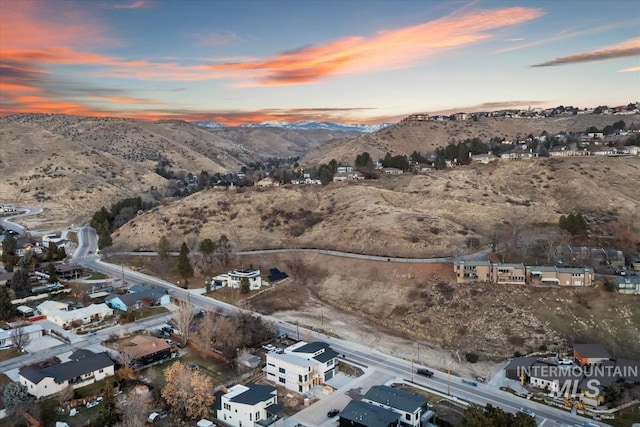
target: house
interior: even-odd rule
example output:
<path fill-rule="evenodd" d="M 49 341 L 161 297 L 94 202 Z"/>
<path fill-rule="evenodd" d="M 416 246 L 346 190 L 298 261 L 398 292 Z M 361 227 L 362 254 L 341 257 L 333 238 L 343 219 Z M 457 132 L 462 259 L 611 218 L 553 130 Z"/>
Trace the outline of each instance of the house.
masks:
<path fill-rule="evenodd" d="M 78 265 L 55 264 L 56 275 L 57 275 L 59 279 L 63 279 L 70 280 L 68 279 L 78 278 L 82 276 L 84 271 L 82 267 Z"/>
<path fill-rule="evenodd" d="M 631 261 L 631 269 L 635 271 L 640 271 L 640 257 L 636 257 L 635 259 Z M 2 284 L 1 282 L 1 278 L 2 276 L 0 274 L 0 284 Z"/>
<path fill-rule="evenodd" d="M 471 159 L 475 164 L 475 162 L 483 164 L 487 164 L 494 161 L 498 160 L 498 157 L 493 154 L 491 152 L 484 154 L 470 155 Z"/>
<path fill-rule="evenodd" d="M 423 414 L 430 418 L 435 414 L 427 409 L 428 401 L 426 397 L 388 386 L 380 385 L 373 385 L 362 398 L 363 402 L 396 412 L 400 415 L 400 425 L 405 426 L 420 427 L 422 423 L 428 421 L 428 418 L 422 416 Z"/>
<path fill-rule="evenodd" d="M 249 282 L 250 290 L 257 290 L 261 288 L 262 284 L 261 277 L 259 269 L 246 269 L 244 270 L 234 270 L 226 274 L 220 275 L 212 278 L 213 288 L 224 287 L 228 287 L 236 289 L 239 289 L 243 279 L 246 278 Z"/>
<path fill-rule="evenodd" d="M 48 248 L 51 243 L 52 243 L 58 247 L 63 246 L 66 242 L 67 244 L 68 240 L 63 238 L 59 235 L 47 235 L 42 237 L 42 246 Z"/>
<path fill-rule="evenodd" d="M 336 182 L 352 180 L 364 180 L 364 176 L 361 172 L 357 171 L 351 171 L 349 172 L 339 172 L 335 174 L 333 178 L 333 182 Z"/>
<path fill-rule="evenodd" d="M 44 330 L 42 326 L 35 324 L 29 324 L 27 325 L 16 327 L 20 329 L 20 333 L 29 337 L 29 340 L 35 340 L 40 337 L 44 335 Z M 9 330 L 0 329 L 0 349 L 5 348 L 14 347 L 15 345 L 14 339 L 16 328 L 12 329 L 7 329 Z"/>
<path fill-rule="evenodd" d="M 511 359 L 507 365 L 504 369 L 506 378 L 517 381 L 523 381 L 523 373 L 527 372 L 538 360 L 538 358 L 534 357 L 517 357 L 512 359 Z"/>
<path fill-rule="evenodd" d="M 616 277 L 612 280 L 615 286 L 619 293 L 624 294 L 640 295 L 640 276 L 635 276 L 631 277 Z"/>
<path fill-rule="evenodd" d="M 129 341 L 131 345 L 124 347 L 119 352 L 123 354 L 123 358 L 127 358 L 132 359 L 133 365 L 136 369 L 142 368 L 159 361 L 167 359 L 171 357 L 171 346 L 163 339 L 148 335 L 137 335 Z"/>
<path fill-rule="evenodd" d="M 399 421 L 400 415 L 394 411 L 369 404 L 362 401 L 353 400 L 340 412 L 339 427 L 394 427 L 399 425 Z"/>
<path fill-rule="evenodd" d="M 86 307 L 70 311 L 66 310 L 50 310 L 46 316 L 48 320 L 53 322 L 66 329 L 73 327 L 77 324 L 86 324 L 92 322 L 101 320 L 114 314 L 113 309 L 103 303 L 99 304 L 92 304 Z"/>
<path fill-rule="evenodd" d="M 123 311 L 142 308 L 145 305 L 155 306 L 160 305 L 167 305 L 170 301 L 170 297 L 166 290 L 151 287 L 139 286 L 134 288 L 134 292 L 130 292 L 126 294 L 120 294 L 112 293 L 105 299 L 105 303 L 111 308 Z"/>
<path fill-rule="evenodd" d="M 503 263 L 499 264 L 496 264 L 493 269 L 493 281 L 497 284 L 509 284 L 526 285 L 526 271 L 524 265 L 516 263 L 514 264 Z"/>
<path fill-rule="evenodd" d="M 577 362 L 582 366 L 600 364 L 601 362 L 610 360 L 611 357 L 607 350 L 600 344 L 574 344 L 574 357 Z"/>
<path fill-rule="evenodd" d="M 488 282 L 492 281 L 492 265 L 490 261 L 458 261 L 454 263 L 454 272 L 456 275 L 456 279 L 458 284 L 474 282 Z"/>
<path fill-rule="evenodd" d="M 47 397 L 57 393 L 69 386 L 77 388 L 88 385 L 114 375 L 114 363 L 109 357 L 106 352 L 94 353 L 88 350 L 79 350 L 71 354 L 70 361 L 41 368 L 30 366 L 24 367 L 19 370 L 19 382 L 27 387 L 29 393 L 37 398 Z"/>
<path fill-rule="evenodd" d="M 46 316 L 52 311 L 67 311 L 69 304 L 64 302 L 54 301 L 45 301 L 40 303 L 36 308 L 40 315 Z"/>
<path fill-rule="evenodd" d="M 272 386 L 253 384 L 245 385 L 236 385 L 229 389 L 226 393 L 221 396 L 221 407 L 217 414 L 217 418 L 227 424 L 234 427 L 251 426 L 268 426 L 274 423 L 283 409 L 277 402 L 277 389 Z"/>
<path fill-rule="evenodd" d="M 276 187 L 280 185 L 280 182 L 276 180 L 272 177 L 267 177 L 257 181 L 255 185 L 259 187 Z"/>
<path fill-rule="evenodd" d="M 398 168 L 388 167 L 383 167 L 382 170 L 383 174 L 388 175 L 398 175 L 403 174 L 403 170 Z"/>
<path fill-rule="evenodd" d="M 308 343 L 301 341 L 285 349 L 285 353 L 291 353 L 309 360 L 313 360 L 317 363 L 315 369 L 321 381 L 324 382 L 330 380 L 338 371 L 338 353 L 330 347 L 327 343 L 319 341 Z"/>
<path fill-rule="evenodd" d="M 337 167 L 336 171 L 338 174 L 345 173 L 349 173 L 353 171 L 353 167 L 349 165 L 345 165 L 339 164 L 341 165 L 337 165 Z"/>
<path fill-rule="evenodd" d="M 573 268 L 550 266 L 527 266 L 527 282 L 534 285 L 543 284 L 548 284 L 562 286 L 593 286 L 594 272 L 592 268 Z"/>
<path fill-rule="evenodd" d="M 311 387 L 322 384 L 333 377 L 338 371 L 337 352 L 324 342 L 315 342 L 308 344 L 303 340 L 285 349 L 283 353 L 269 352 L 266 357 L 266 365 L 264 369 L 267 379 L 299 393 L 307 393 Z"/>
<path fill-rule="evenodd" d="M 467 120 L 469 119 L 469 115 L 466 113 L 460 112 L 462 113 L 456 113 L 449 117 L 452 119 L 458 121 L 462 121 Z"/>

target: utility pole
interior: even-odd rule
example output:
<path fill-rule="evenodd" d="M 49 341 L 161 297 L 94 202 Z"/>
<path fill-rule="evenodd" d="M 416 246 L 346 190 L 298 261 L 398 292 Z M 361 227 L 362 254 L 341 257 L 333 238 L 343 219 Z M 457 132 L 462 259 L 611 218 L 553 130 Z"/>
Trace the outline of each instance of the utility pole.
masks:
<path fill-rule="evenodd" d="M 447 393 L 450 397 L 451 393 L 451 378 L 450 380 L 451 374 L 451 364 L 449 361 L 448 368 L 448 391 Z"/>
<path fill-rule="evenodd" d="M 323 310 L 321 310 L 321 323 L 322 327 L 324 325 L 324 321 Z"/>
<path fill-rule="evenodd" d="M 415 382 L 414 366 L 414 362 L 413 357 L 412 355 L 411 362 L 411 378 L 412 382 Z"/>
<path fill-rule="evenodd" d="M 300 341 L 299 330 L 299 323 L 300 322 L 296 321 L 296 327 L 297 341 Z"/>

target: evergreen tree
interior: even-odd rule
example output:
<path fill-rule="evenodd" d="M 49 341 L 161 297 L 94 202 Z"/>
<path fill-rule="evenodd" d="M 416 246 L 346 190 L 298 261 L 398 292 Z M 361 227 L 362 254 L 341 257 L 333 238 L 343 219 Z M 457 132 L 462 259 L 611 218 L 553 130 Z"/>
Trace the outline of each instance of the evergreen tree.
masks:
<path fill-rule="evenodd" d="M 15 238 L 10 234 L 6 234 L 4 239 L 2 243 L 3 249 L 3 255 L 5 254 L 10 255 L 14 255 L 17 246 L 17 242 Z"/>
<path fill-rule="evenodd" d="M 97 421 L 98 425 L 106 427 L 114 426 L 119 420 L 119 416 L 117 412 L 113 385 L 111 381 L 107 380 L 103 392 L 103 399 Z"/>
<path fill-rule="evenodd" d="M 13 307 L 11 303 L 11 298 L 7 289 L 5 286 L 0 286 L 0 320 L 6 320 L 11 317 L 14 313 Z"/>
<path fill-rule="evenodd" d="M 163 235 L 160 239 L 158 245 L 158 256 L 161 261 L 167 261 L 167 260 L 169 256 L 169 242 L 166 236 Z"/>
<path fill-rule="evenodd" d="M 56 283 L 58 280 L 57 272 L 56 271 L 55 266 L 53 263 L 49 263 L 47 267 L 47 273 L 49 276 L 48 282 L 51 283 Z"/>
<path fill-rule="evenodd" d="M 185 242 L 183 242 L 181 246 L 177 262 L 177 271 L 180 276 L 184 279 L 186 279 L 193 276 L 194 272 L 190 261 L 188 256 L 190 252 Z"/>
<path fill-rule="evenodd" d="M 250 283 L 248 278 L 246 277 L 241 278 L 240 291 L 243 294 L 248 294 L 250 291 Z"/>

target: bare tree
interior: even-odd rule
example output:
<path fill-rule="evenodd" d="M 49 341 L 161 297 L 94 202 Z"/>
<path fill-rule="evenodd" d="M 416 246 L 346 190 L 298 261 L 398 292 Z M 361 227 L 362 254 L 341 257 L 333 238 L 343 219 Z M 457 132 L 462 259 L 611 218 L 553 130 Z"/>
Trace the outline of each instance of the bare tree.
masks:
<path fill-rule="evenodd" d="M 11 333 L 12 337 L 12 342 L 18 349 L 23 350 L 26 346 L 30 344 L 31 338 L 27 331 L 26 331 L 24 326 L 20 326 L 14 329 L 13 329 Z"/>
<path fill-rule="evenodd" d="M 57 394 L 58 400 L 59 401 L 61 405 L 73 399 L 74 393 L 74 389 L 72 386 L 68 385 Z"/>
<path fill-rule="evenodd" d="M 212 312 L 207 312 L 204 316 L 200 321 L 198 331 L 196 335 L 197 339 L 206 350 L 213 350 L 213 344 L 216 334 L 216 315 Z"/>
<path fill-rule="evenodd" d="M 219 317 L 215 324 L 215 341 L 214 339 L 215 346 L 221 350 L 225 356 L 232 357 L 235 355 L 236 351 L 242 342 L 242 334 L 241 336 L 239 325 L 236 319 L 229 319 L 225 317 Z"/>
<path fill-rule="evenodd" d="M 134 392 L 131 392 L 127 399 L 128 405 L 120 410 L 121 418 L 120 422 L 116 424 L 116 427 L 138 427 L 144 425 L 148 416 L 148 413 L 150 409 L 150 398 L 148 396 Z"/>
<path fill-rule="evenodd" d="M 179 309 L 173 312 L 173 319 L 175 323 L 181 334 L 181 338 L 180 340 L 183 346 L 188 342 L 190 330 L 194 317 L 194 311 L 193 306 L 186 302 L 182 301 L 177 303 Z"/>

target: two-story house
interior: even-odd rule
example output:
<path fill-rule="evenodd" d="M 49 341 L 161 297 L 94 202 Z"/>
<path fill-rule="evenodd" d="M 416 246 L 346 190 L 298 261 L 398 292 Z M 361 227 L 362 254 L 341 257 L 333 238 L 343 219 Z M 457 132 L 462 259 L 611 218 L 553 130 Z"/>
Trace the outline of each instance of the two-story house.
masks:
<path fill-rule="evenodd" d="M 395 427 L 399 425 L 400 414 L 389 409 L 377 406 L 361 401 L 352 400 L 340 413 L 339 423 L 339 427 Z"/>
<path fill-rule="evenodd" d="M 322 384 L 332 378 L 338 371 L 338 353 L 325 342 L 316 342 L 308 343 L 301 341 L 283 350 L 283 354 L 271 352 L 267 354 L 265 371 L 267 379 L 284 386 L 288 389 L 301 393 L 306 393 L 313 386 Z"/>
<path fill-rule="evenodd" d="M 106 352 L 96 353 L 82 349 L 71 354 L 70 361 L 42 368 L 31 366 L 24 367 L 19 370 L 19 382 L 27 387 L 29 393 L 37 398 L 46 397 L 57 393 L 70 386 L 76 389 L 114 375 L 114 363 Z"/>
<path fill-rule="evenodd" d="M 250 290 L 259 290 L 262 285 L 261 275 L 259 269 L 246 269 L 244 270 L 232 270 L 231 272 L 213 277 L 212 282 L 214 289 L 220 287 L 228 287 L 236 289 L 239 289 L 244 279 L 248 280 Z"/>
<path fill-rule="evenodd" d="M 230 426 L 237 427 L 269 426 L 275 422 L 283 408 L 277 404 L 277 389 L 272 386 L 253 384 L 245 385 L 236 385 L 229 389 L 221 396 L 220 408 L 217 414 L 217 418 Z"/>
<path fill-rule="evenodd" d="M 376 385 L 371 387 L 364 396 L 362 401 L 379 407 L 393 411 L 399 414 L 399 418 L 401 426 L 419 427 L 431 417 L 435 414 L 427 409 L 428 399 L 419 395 L 395 388 L 383 385 Z"/>

